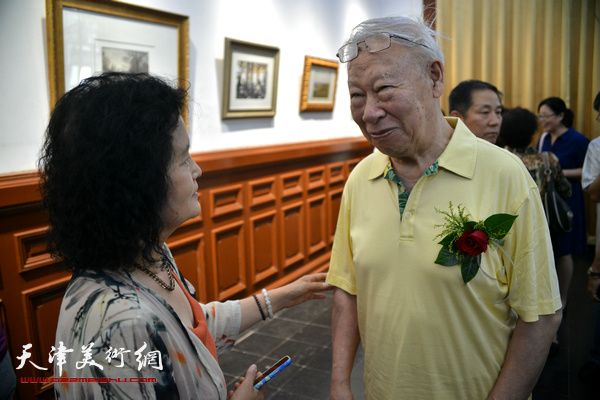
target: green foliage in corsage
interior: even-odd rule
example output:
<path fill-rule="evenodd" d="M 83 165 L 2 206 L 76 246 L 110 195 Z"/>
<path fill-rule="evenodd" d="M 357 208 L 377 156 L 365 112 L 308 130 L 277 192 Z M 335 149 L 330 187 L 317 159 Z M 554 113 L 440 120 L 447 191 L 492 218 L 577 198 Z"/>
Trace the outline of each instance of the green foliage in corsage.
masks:
<path fill-rule="evenodd" d="M 442 238 L 439 244 L 443 245 L 434 263 L 445 266 L 454 266 L 461 263 L 461 273 L 465 285 L 476 276 L 481 264 L 481 254 L 486 252 L 489 244 L 499 246 L 503 244 L 503 239 L 510 230 L 517 216 L 506 214 L 495 214 L 489 217 L 484 221 L 470 221 L 470 216 L 460 204 L 457 208 L 457 213 L 454 212 L 452 201 L 449 205 L 450 211 L 434 210 L 444 215 L 445 224 L 434 226 L 444 228 L 442 232 L 433 239 Z"/>

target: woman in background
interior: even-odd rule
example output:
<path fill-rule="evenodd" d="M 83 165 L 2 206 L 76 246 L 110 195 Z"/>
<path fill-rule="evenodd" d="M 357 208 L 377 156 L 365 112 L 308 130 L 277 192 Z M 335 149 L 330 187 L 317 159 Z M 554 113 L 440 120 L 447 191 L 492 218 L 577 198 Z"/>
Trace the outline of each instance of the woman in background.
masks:
<path fill-rule="evenodd" d="M 557 97 L 550 97 L 539 103 L 538 110 L 538 116 L 544 132 L 537 146 L 540 151 L 549 151 L 555 154 L 558 158 L 564 174 L 572 185 L 572 195 L 566 200 L 573 213 L 573 230 L 565 235 L 552 235 L 552 242 L 555 255 L 561 294 L 563 301 L 563 309 L 567 304 L 567 293 L 573 270 L 573 262 L 572 255 L 582 254 L 587 251 L 587 238 L 584 197 L 581 183 L 582 169 L 589 141 L 584 135 L 576 131 L 573 127 L 574 114 L 566 105 L 564 101 Z"/>
<path fill-rule="evenodd" d="M 538 128 L 538 117 L 532 112 L 523 108 L 517 107 L 517 108 L 506 110 L 503 115 L 503 121 L 500 131 L 498 142 L 508 150 L 517 155 L 528 169 L 539 188 L 542 196 L 545 194 L 547 183 L 545 172 L 545 166 L 542 154 L 538 153 L 537 149 L 530 146 L 532 139 Z M 549 151 L 549 157 L 551 176 L 555 187 L 560 196 L 566 200 L 571 196 L 571 184 L 563 173 L 558 157 Z M 559 283 L 561 291 L 561 301 L 566 304 L 566 298 L 567 290 L 563 286 L 565 282 L 560 280 L 560 273 L 559 276 Z"/>
<path fill-rule="evenodd" d="M 190 140 L 181 115 L 188 92 L 145 74 L 108 73 L 85 80 L 58 100 L 48 126 L 40 163 L 43 203 L 49 214 L 51 227 L 49 235 L 52 254 L 60 257 L 74 271 L 61 305 L 54 351 L 54 369 L 56 398 L 64 399 L 224 399 L 228 397 L 225 379 L 218 363 L 217 351 L 232 347 L 237 334 L 277 311 L 324 295 L 316 293 L 331 288 L 324 282 L 325 274 L 305 276 L 290 284 L 240 301 L 214 302 L 205 305 L 195 301 L 195 289 L 180 273 L 165 241 L 181 224 L 201 213 L 197 192 L 201 170 L 189 154 Z M 265 389 L 255 390 L 251 384 L 258 372 L 253 364 L 229 396 L 233 399 L 264 399 Z M 97 378 L 96 382 L 79 382 L 71 378 Z"/>
<path fill-rule="evenodd" d="M 538 128 L 538 118 L 532 111 L 518 107 L 513 109 L 507 110 L 503 113 L 503 119 L 497 143 L 501 143 L 505 148 L 518 156 L 522 161 L 531 174 L 538 187 L 543 199 L 547 186 L 547 180 L 545 172 L 545 164 L 542 154 L 538 153 L 537 149 L 530 146 L 532 139 Z M 552 180 L 559 195 L 566 200 L 571 196 L 571 184 L 562 171 L 558 157 L 549 151 L 549 160 Z M 567 299 L 568 285 L 570 281 L 570 275 L 566 278 L 564 274 L 558 273 L 559 285 L 563 307 L 566 303 Z M 555 355 L 559 349 L 559 343 L 556 336 L 551 346 L 550 355 Z M 555 260 L 559 258 L 555 251 Z M 558 272 L 558 262 L 556 262 Z"/>
<path fill-rule="evenodd" d="M 503 114 L 503 120 L 498 139 L 498 143 L 501 143 L 503 147 L 516 155 L 521 159 L 539 188 L 542 197 L 546 190 L 547 184 L 543 157 L 535 148 L 530 146 L 532 139 L 538 128 L 538 118 L 533 112 L 517 106 L 516 108 L 505 110 Z M 560 196 L 566 200 L 571 196 L 571 185 L 568 179 L 564 175 L 557 156 L 549 152 L 549 158 L 551 174 L 551 178 Z"/>

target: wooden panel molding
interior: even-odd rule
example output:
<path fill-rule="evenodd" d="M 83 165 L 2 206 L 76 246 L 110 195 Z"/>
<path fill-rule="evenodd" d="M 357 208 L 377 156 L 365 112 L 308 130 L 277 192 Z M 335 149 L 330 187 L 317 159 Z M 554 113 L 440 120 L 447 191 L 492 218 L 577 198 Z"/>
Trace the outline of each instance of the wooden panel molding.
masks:
<path fill-rule="evenodd" d="M 178 267 L 186 279 L 195 285 L 197 298 L 201 302 L 205 303 L 209 301 L 207 293 L 206 283 L 207 281 L 206 276 L 205 245 L 204 234 L 200 233 L 192 236 L 185 236 L 180 239 L 174 240 L 171 238 L 167 243 Z"/>
<path fill-rule="evenodd" d="M 209 191 L 210 195 L 210 203 L 211 217 L 214 218 L 223 216 L 232 213 L 240 212 L 243 210 L 242 191 L 242 184 L 237 184 Z"/>
<path fill-rule="evenodd" d="M 336 186 L 343 185 L 345 181 L 344 165 L 343 161 L 338 163 L 333 163 L 328 166 L 328 179 L 330 187 Z"/>
<path fill-rule="evenodd" d="M 302 195 L 303 191 L 302 186 L 303 188 L 303 175 L 302 171 L 298 171 L 294 172 L 288 173 L 280 176 L 282 188 L 282 200 L 288 200 L 298 196 Z"/>
<path fill-rule="evenodd" d="M 337 220 L 339 212 L 341 205 L 341 200 L 343 192 L 343 187 L 339 187 L 341 188 L 331 190 L 328 194 L 329 200 L 327 206 L 327 230 L 329 238 L 329 244 L 333 244 Z"/>
<path fill-rule="evenodd" d="M 284 255 L 283 267 L 288 268 L 303 261 L 306 253 L 305 248 L 304 202 L 298 202 L 282 207 L 281 245 L 283 246 L 283 257 Z"/>
<path fill-rule="evenodd" d="M 27 290 L 22 293 L 27 335 L 20 343 L 21 347 L 17 353 L 13 353 L 13 358 L 22 353 L 22 345 L 32 344 L 30 360 L 38 366 L 48 370 L 40 370 L 30 364 L 26 366 L 30 372 L 30 376 L 41 378 L 51 377 L 53 372 L 53 366 L 48 363 L 48 355 L 55 343 L 54 335 L 46 333 L 56 331 L 61 302 L 70 278 L 64 278 Z M 34 385 L 36 396 L 47 391 L 52 391 L 52 383 L 38 383 Z"/>
<path fill-rule="evenodd" d="M 265 213 L 251 217 L 250 222 L 251 226 L 250 231 L 249 262 L 252 281 L 255 284 L 260 282 L 267 278 L 272 277 L 277 274 L 279 267 L 279 255 L 277 243 L 277 215 L 276 210 L 272 210 Z"/>
<path fill-rule="evenodd" d="M 360 160 L 372 152 L 372 146 L 361 137 L 234 150 L 215 151 L 191 155 L 204 171 L 198 181 L 201 215 L 186 222 L 173 233 L 167 242 L 183 275 L 196 287 L 198 299 L 203 302 L 247 297 L 265 287 L 269 289 L 288 283 L 305 274 L 327 270 L 335 227 L 344 184 L 350 172 Z M 41 206 L 38 174 L 34 172 L 0 175 L 0 312 L 9 340 L 9 349 L 13 362 L 22 352 L 23 345 L 32 343 L 31 362 L 48 368 L 48 354 L 52 345 L 62 297 L 71 273 L 61 268 L 63 263 L 50 257 L 45 241 L 49 218 Z M 42 384 L 18 384 L 17 399 L 38 399 L 53 398 L 51 386 Z M 16 372 L 18 377 L 47 376 L 51 371 L 39 371 L 28 364 Z"/>
<path fill-rule="evenodd" d="M 307 200 L 307 219 L 306 226 L 308 249 L 309 258 L 326 249 L 328 241 L 327 240 L 326 210 L 325 201 L 326 197 L 323 193 L 322 195 L 314 196 Z"/>
<path fill-rule="evenodd" d="M 30 271 L 34 269 L 44 267 L 56 263 L 56 260 L 53 259 L 48 252 L 47 246 L 46 235 L 48 230 L 47 226 L 23 232 L 18 232 L 14 234 L 16 254 L 19 272 L 21 273 Z"/>
<path fill-rule="evenodd" d="M 275 187 L 276 181 L 275 177 L 269 177 L 261 179 L 249 181 L 248 183 L 250 195 L 250 207 L 254 208 L 259 206 L 268 205 L 273 205 L 277 198 Z"/>
<path fill-rule="evenodd" d="M 326 184 L 325 179 L 325 166 L 320 166 L 318 167 L 310 168 L 306 170 L 308 190 L 313 191 L 319 189 L 324 189 Z"/>
<path fill-rule="evenodd" d="M 214 283 L 214 288 L 219 301 L 230 298 L 246 290 L 244 246 L 244 222 L 238 221 L 213 230 L 212 235 L 213 250 L 212 271 L 217 280 Z"/>

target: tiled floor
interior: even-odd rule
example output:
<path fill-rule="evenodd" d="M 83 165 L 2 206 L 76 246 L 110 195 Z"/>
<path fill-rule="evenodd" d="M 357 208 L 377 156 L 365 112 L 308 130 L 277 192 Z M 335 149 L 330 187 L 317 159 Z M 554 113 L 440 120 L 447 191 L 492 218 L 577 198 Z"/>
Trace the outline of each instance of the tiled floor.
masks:
<path fill-rule="evenodd" d="M 561 344 L 558 356 L 548 358 L 544 369 L 533 394 L 534 400 L 600 400 L 600 382 L 596 382 L 595 388 L 589 384 L 581 382 L 577 377 L 579 369 L 587 360 L 588 354 L 591 347 L 594 330 L 597 304 L 592 302 L 586 290 L 588 280 L 586 272 L 593 259 L 593 253 L 591 249 L 587 255 L 575 257 L 573 278 L 570 286 L 568 303 L 563 316 L 563 321 L 558 333 L 558 337 Z"/>
<path fill-rule="evenodd" d="M 320 301 L 311 301 L 291 309 L 283 310 L 272 320 L 257 324 L 242 337 L 230 353 L 220 356 L 219 360 L 230 388 L 252 363 L 256 363 L 261 371 L 285 355 L 292 357 L 292 364 L 278 376 L 269 383 L 266 399 L 312 400 L 329 398 L 331 362 L 331 330 L 330 325 L 332 297 L 329 293 L 327 299 Z M 570 290 L 568 307 L 559 332 L 561 347 L 558 355 L 548 360 L 533 394 L 534 400 L 585 400 L 600 399 L 600 394 L 593 395 L 592 388 L 577 379 L 578 368 L 586 361 L 592 338 L 596 306 L 589 298 L 585 289 L 587 278 L 585 272 L 594 255 L 590 255 L 575 257 L 575 270 Z M 352 388 L 356 400 L 364 399 L 362 376 L 364 361 L 362 349 L 358 350 L 352 376 Z M 595 393 L 600 393 L 598 387 Z"/>

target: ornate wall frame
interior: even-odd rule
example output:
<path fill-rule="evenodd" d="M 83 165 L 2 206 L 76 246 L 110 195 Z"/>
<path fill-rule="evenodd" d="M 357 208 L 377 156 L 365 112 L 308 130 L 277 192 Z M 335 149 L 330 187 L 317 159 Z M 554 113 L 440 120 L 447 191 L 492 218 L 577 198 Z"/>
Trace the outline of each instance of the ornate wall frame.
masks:
<path fill-rule="evenodd" d="M 332 111 L 335 104 L 335 96 L 337 85 L 338 68 L 339 62 L 309 56 L 305 56 L 303 77 L 302 80 L 300 104 L 300 112 L 315 111 Z"/>
<path fill-rule="evenodd" d="M 187 88 L 189 84 L 189 17 L 148 8 L 107 0 L 90 1 L 86 0 L 46 0 L 46 17 L 50 103 L 51 108 L 62 95 L 72 86 L 77 84 L 87 71 L 83 66 L 87 61 L 85 68 L 90 68 L 89 76 L 97 72 L 98 61 L 90 62 L 95 50 L 90 50 L 90 45 L 98 47 L 99 42 L 116 43 L 115 47 L 122 47 L 127 51 L 134 51 L 136 47 L 147 49 L 152 56 L 148 72 L 171 79 L 177 79 L 179 86 Z M 140 29 L 131 29 L 133 25 L 144 31 L 144 43 L 136 43 L 132 35 L 141 35 Z M 97 29 L 87 29 L 87 24 L 78 23 L 79 17 L 81 21 L 93 20 Z M 82 55 L 83 62 L 75 64 L 72 59 L 80 60 L 78 52 Z M 106 37 L 97 36 L 103 30 L 107 32 Z M 168 39 L 164 39 L 164 31 L 169 31 Z M 187 123 L 187 106 L 183 118 Z M 73 70 L 80 71 L 78 75 L 72 74 Z M 66 81 L 65 76 L 75 77 Z M 167 44 L 159 40 L 169 40 Z M 76 41 L 83 41 L 83 46 Z"/>
<path fill-rule="evenodd" d="M 279 62 L 279 48 L 227 38 L 225 38 L 224 68 L 222 118 L 224 119 L 258 117 L 273 117 L 276 112 L 277 90 Z"/>

